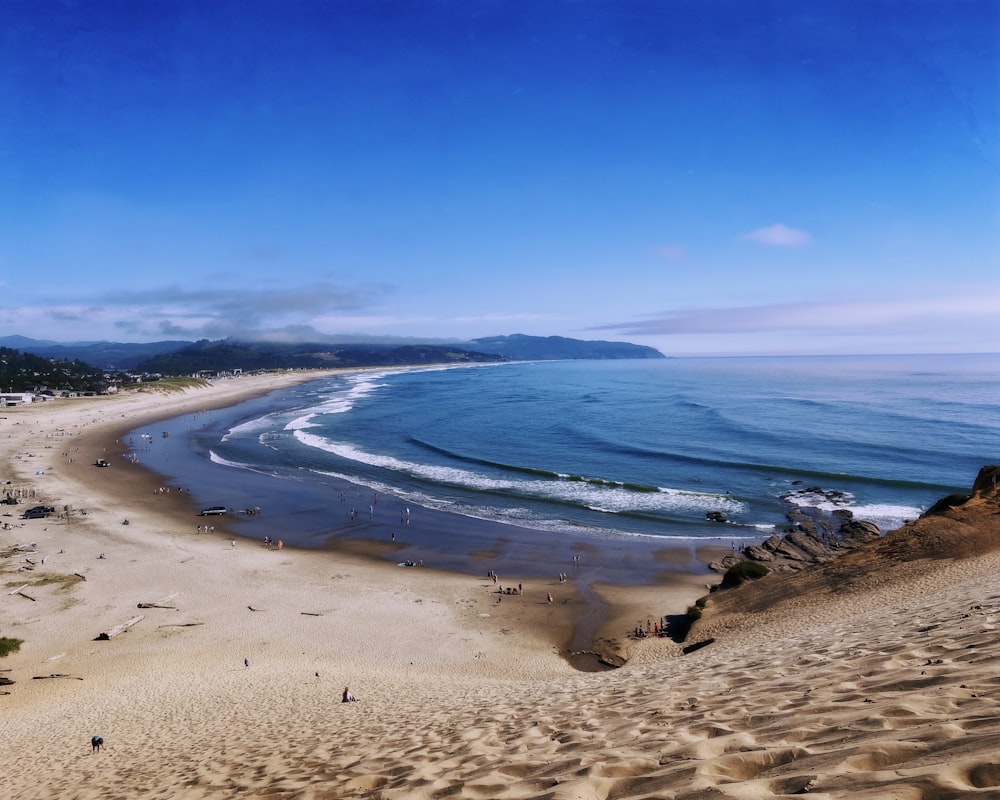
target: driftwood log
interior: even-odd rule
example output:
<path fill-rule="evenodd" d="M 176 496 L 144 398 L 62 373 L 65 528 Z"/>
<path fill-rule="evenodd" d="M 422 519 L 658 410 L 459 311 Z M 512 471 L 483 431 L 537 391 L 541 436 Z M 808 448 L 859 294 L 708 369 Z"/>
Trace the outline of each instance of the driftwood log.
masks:
<path fill-rule="evenodd" d="M 9 595 L 19 595 L 34 602 L 36 601 L 35 598 L 23 592 L 23 590 L 31 584 L 24 584 L 24 585 L 12 591 L 8 592 Z"/>
<path fill-rule="evenodd" d="M 144 619 L 144 615 L 138 615 L 121 624 L 114 627 L 105 632 L 99 634 L 96 640 L 109 640 L 123 633 Z"/>

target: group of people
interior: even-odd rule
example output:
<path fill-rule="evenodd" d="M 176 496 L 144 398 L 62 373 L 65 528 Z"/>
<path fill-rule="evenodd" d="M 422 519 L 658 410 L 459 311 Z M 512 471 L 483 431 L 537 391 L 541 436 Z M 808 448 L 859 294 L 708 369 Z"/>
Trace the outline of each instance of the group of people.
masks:
<path fill-rule="evenodd" d="M 666 617 L 662 617 L 657 621 L 647 620 L 644 628 L 641 623 L 634 629 L 633 634 L 636 638 L 644 638 L 654 636 L 666 636 L 668 633 L 668 622 Z"/>

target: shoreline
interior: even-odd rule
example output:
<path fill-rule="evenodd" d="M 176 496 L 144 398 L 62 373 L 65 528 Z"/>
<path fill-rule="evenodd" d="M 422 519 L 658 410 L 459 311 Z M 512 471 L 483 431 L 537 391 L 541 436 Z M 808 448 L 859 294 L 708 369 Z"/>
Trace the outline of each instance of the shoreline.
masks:
<path fill-rule="evenodd" d="M 18 507 L 0 506 L 9 529 L 0 531 L 0 636 L 23 640 L 20 649 L 0 659 L 1 772 L 9 799 L 143 797 L 149 800 L 225 800 L 236 796 L 315 800 L 323 798 L 557 800 L 752 798 L 809 794 L 834 800 L 864 796 L 935 797 L 995 794 L 1000 788 L 995 752 L 1000 722 L 994 665 L 1000 654 L 1000 496 L 983 497 L 807 574 L 767 577 L 741 590 L 712 595 L 694 634 L 713 643 L 688 655 L 668 639 L 624 641 L 629 661 L 619 669 L 591 673 L 573 667 L 564 651 L 586 603 L 542 583 L 526 582 L 524 596 L 499 596 L 487 578 L 426 568 L 402 569 L 370 557 L 392 543 L 351 541 L 343 553 L 297 549 L 269 550 L 250 538 L 233 542 L 227 531 L 197 535 L 189 495 L 159 492 L 156 474 L 139 465 L 92 466 L 111 433 L 212 401 L 235 403 L 243 388 L 266 393 L 276 382 L 247 380 L 241 386 L 217 387 L 175 398 L 148 396 L 86 400 L 0 412 L 0 459 L 12 488 L 35 489 Z M 610 609 L 607 630 L 628 631 L 653 609 L 682 609 L 705 591 L 702 577 L 678 585 L 594 586 Z M 12 511 L 43 504 L 72 506 L 70 515 L 21 521 Z M 103 736 L 104 750 L 91 752 L 94 735 Z M 340 702 L 347 686 L 360 701 Z"/>
<path fill-rule="evenodd" d="M 130 396 L 81 399 L 101 409 L 99 415 L 72 433 L 75 459 L 64 467 L 83 497 L 101 498 L 104 505 L 118 504 L 117 524 L 140 513 L 161 516 L 174 535 L 198 537 L 196 527 L 211 524 L 213 532 L 200 534 L 227 542 L 234 539 L 242 544 L 261 546 L 261 539 L 250 537 L 230 514 L 207 518 L 196 515 L 200 507 L 182 487 L 164 484 L 162 475 L 139 459 L 134 465 L 125 457 L 132 449 L 125 439 L 130 432 L 190 413 L 228 408 L 275 391 L 340 373 L 356 373 L 357 369 L 240 377 L 221 381 L 204 388 L 163 395 L 154 387 Z M 690 571 L 691 559 L 688 548 L 662 548 L 656 558 L 664 564 L 655 583 L 626 584 L 609 593 L 600 579 L 578 588 L 572 580 L 562 583 L 552 578 L 525 578 L 531 585 L 556 595 L 562 621 L 550 631 L 550 644 L 576 668 L 588 671 L 602 668 L 602 661 L 618 665 L 628 660 L 628 635 L 641 619 L 679 613 L 704 592 L 705 580 L 712 578 L 706 564 L 725 549 L 708 546 L 699 552 L 701 573 Z M 286 546 L 282 552 L 341 560 L 370 569 L 396 571 L 400 569 L 384 558 L 388 553 L 403 550 L 404 536 L 395 544 L 359 529 L 357 536 L 327 536 L 319 549 Z M 484 568 L 480 574 L 469 570 L 423 566 L 418 571 L 441 579 L 475 581 L 486 574 L 492 553 L 482 553 Z M 427 509 L 428 526 L 456 528 L 489 525 L 483 521 Z M 88 502 L 73 499 L 74 510 L 65 524 L 72 525 Z M 106 458 L 113 466 L 105 469 L 92 466 L 97 458 Z M 22 407 L 21 413 L 46 412 L 51 409 Z M 52 506 L 66 505 L 62 498 L 50 498 Z M 87 405 L 77 407 L 83 414 L 92 413 Z M 681 605 L 670 605 L 670 596 L 677 597 Z M 264 528 L 274 520 L 260 519 Z M 51 410 L 67 411 L 69 405 Z M 80 398 L 63 402 L 80 403 Z"/>
<path fill-rule="evenodd" d="M 317 546 L 300 546 L 284 537 L 284 548 L 361 560 L 369 564 L 390 568 L 399 563 L 388 558 L 394 552 L 444 574 L 474 579 L 499 569 L 504 579 L 541 585 L 567 598 L 573 611 L 572 633 L 560 644 L 567 653 L 592 652 L 599 663 L 605 657 L 618 666 L 625 661 L 626 644 L 621 642 L 637 624 L 631 620 L 682 612 L 717 577 L 707 566 L 731 550 L 722 544 L 662 545 L 651 553 L 657 567 L 646 580 L 613 580 L 599 567 L 601 551 L 585 541 L 565 536 L 558 546 L 566 550 L 567 563 L 550 564 L 551 569 L 525 573 L 505 562 L 526 560 L 509 556 L 515 541 L 531 539 L 537 532 L 532 529 L 413 505 L 413 516 L 407 513 L 405 522 L 387 522 L 381 513 L 373 520 L 331 522 L 329 529 L 317 535 Z M 199 407 L 152 414 L 146 419 L 130 421 L 95 437 L 92 449 L 109 448 L 114 439 L 114 457 L 121 457 L 136 447 L 123 441 L 128 434 L 150 426 L 155 445 L 157 424 L 189 413 L 229 408 L 292 384 L 288 384 L 203 404 Z M 193 529 L 201 523 L 212 526 L 216 534 L 260 544 L 266 534 L 274 541 L 282 537 L 268 526 L 280 525 L 266 507 L 262 515 L 246 518 L 231 513 L 209 518 L 198 517 L 190 523 Z M 487 549 L 469 554 L 452 553 L 442 566 L 440 552 L 432 552 L 422 543 L 445 534 L 457 541 L 471 528 L 489 540 Z M 203 505 L 192 500 L 189 493 L 177 492 L 176 478 L 171 480 L 141 458 L 135 465 L 150 477 L 144 488 L 152 493 L 161 479 L 172 485 L 164 500 L 177 499 L 176 514 L 195 514 Z M 682 589 L 686 601 L 680 608 L 664 607 L 655 598 L 656 592 L 670 592 L 669 587 Z M 571 552 L 579 552 L 588 560 L 586 575 L 570 574 Z M 638 601 L 631 600 L 627 591 L 614 593 L 621 608 L 614 607 L 605 599 L 605 585 L 634 590 Z M 359 495 L 371 491 L 362 485 L 339 480 L 332 487 Z M 332 374 L 352 374 L 366 370 L 352 369 L 319 373 L 291 383 L 305 383 Z M 577 668 L 596 669 L 589 659 L 567 656 Z M 564 583 L 554 579 L 561 569 L 569 576 Z M 383 506 L 389 506 L 394 497 L 379 495 Z M 99 474 L 89 476 L 96 491 Z M 241 473 L 237 482 L 256 476 Z M 605 648 L 595 650 L 596 641 L 607 643 Z M 265 506 L 271 504 L 267 497 L 260 497 Z M 523 544 L 530 557 L 531 545 Z M 628 618 L 627 626 L 618 622 Z"/>

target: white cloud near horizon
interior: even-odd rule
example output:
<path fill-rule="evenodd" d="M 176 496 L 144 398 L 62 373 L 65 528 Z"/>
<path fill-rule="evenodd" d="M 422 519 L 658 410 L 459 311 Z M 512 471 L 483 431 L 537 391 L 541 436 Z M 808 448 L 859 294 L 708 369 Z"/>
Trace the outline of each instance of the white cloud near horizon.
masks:
<path fill-rule="evenodd" d="M 320 341 L 335 337 L 399 337 L 423 340 L 459 340 L 519 331 L 506 329 L 553 320 L 553 316 L 519 312 L 496 312 L 472 315 L 365 313 L 365 306 L 391 294 L 388 288 L 376 287 L 344 292 L 330 286 L 315 284 L 304 287 L 270 290 L 243 289 L 213 292 L 174 287 L 104 296 L 90 303 L 54 303 L 0 308 L 0 326 L 10 332 L 51 341 L 136 341 L 221 339 L 225 338 L 284 341 Z"/>
<path fill-rule="evenodd" d="M 874 333 L 904 336 L 917 332 L 924 333 L 931 327 L 981 331 L 994 337 L 1000 315 L 1000 286 L 987 286 L 977 293 L 971 286 L 966 293 L 959 294 L 881 299 L 835 299 L 819 301 L 779 303 L 753 306 L 673 309 L 649 315 L 644 319 L 595 327 L 589 330 L 614 330 L 624 335 L 647 336 L 709 334 L 806 333 L 822 334 L 833 333 L 861 336 Z"/>
<path fill-rule="evenodd" d="M 472 313 L 458 303 L 435 307 L 391 303 L 394 287 L 373 284 L 346 288 L 321 282 L 264 291 L 251 287 L 218 293 L 173 287 L 131 293 L 103 294 L 84 302 L 53 302 L 51 298 L 33 305 L 0 306 L 0 327 L 7 333 L 55 341 L 124 341 L 185 340 L 233 338 L 320 341 L 342 336 L 397 337 L 456 341 L 505 333 L 576 336 L 580 338 L 622 338 L 649 343 L 665 352 L 676 351 L 680 340 L 693 352 L 738 353 L 750 347 L 750 336 L 769 340 L 768 351 L 825 352 L 836 338 L 861 352 L 901 352 L 908 339 L 928 351 L 969 352 L 986 348 L 1000 353 L 1000 283 L 985 283 L 911 286 L 894 290 L 871 288 L 868 293 L 740 306 L 719 298 L 711 308 L 688 304 L 628 318 L 634 299 L 614 323 L 568 313 L 564 307 L 547 307 L 543 313 L 529 311 Z"/>
<path fill-rule="evenodd" d="M 782 247 L 797 247 L 809 244 L 812 240 L 812 236 L 807 232 L 803 230 L 777 223 L 772 225 L 754 230 L 743 235 L 743 239 L 767 246 Z"/>

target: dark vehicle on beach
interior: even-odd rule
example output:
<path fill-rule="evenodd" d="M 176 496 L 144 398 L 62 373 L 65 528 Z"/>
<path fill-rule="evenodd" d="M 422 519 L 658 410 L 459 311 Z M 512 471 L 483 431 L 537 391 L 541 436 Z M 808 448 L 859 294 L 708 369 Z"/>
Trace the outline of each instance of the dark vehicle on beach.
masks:
<path fill-rule="evenodd" d="M 222 506 L 214 506 L 203 509 L 199 514 L 201 516 L 206 516 L 223 515 L 227 513 L 226 507 Z"/>
<path fill-rule="evenodd" d="M 27 519 L 46 518 L 55 512 L 55 508 L 46 506 L 37 506 L 25 511 L 21 516 L 22 519 Z"/>
<path fill-rule="evenodd" d="M 100 458 L 95 461 L 95 466 L 100 467 L 109 467 L 110 463 L 105 459 L 100 459 Z"/>

